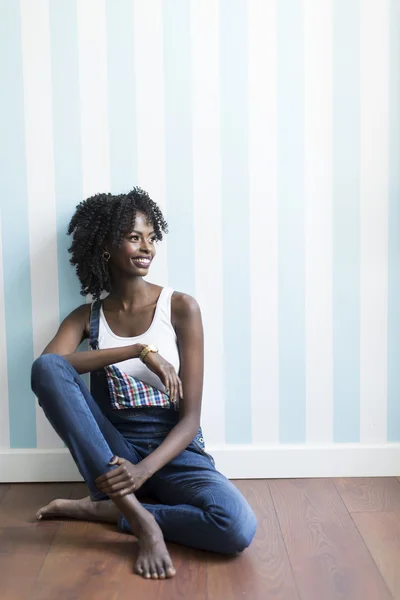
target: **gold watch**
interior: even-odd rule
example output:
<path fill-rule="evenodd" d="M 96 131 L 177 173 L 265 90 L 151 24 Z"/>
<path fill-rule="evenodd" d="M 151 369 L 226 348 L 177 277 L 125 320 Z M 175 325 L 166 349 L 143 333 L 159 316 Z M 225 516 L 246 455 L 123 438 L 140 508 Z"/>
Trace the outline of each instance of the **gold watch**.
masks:
<path fill-rule="evenodd" d="M 142 351 L 139 356 L 140 360 L 144 363 L 144 361 L 147 355 L 151 352 L 158 353 L 159 351 L 157 347 L 153 345 L 147 345 Z"/>

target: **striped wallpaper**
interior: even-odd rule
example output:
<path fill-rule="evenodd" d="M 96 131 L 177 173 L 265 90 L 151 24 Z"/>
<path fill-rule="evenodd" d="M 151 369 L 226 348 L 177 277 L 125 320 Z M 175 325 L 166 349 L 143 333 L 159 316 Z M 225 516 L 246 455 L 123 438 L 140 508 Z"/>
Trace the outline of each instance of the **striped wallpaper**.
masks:
<path fill-rule="evenodd" d="M 146 189 L 166 212 L 171 231 L 153 268 L 151 279 L 197 296 L 202 308 L 206 337 L 206 372 L 203 418 L 208 443 L 299 444 L 354 442 L 379 444 L 400 441 L 400 0 L 87 0 L 0 0 L 0 188 L 1 208 L 0 269 L 0 443 L 3 448 L 48 448 L 62 445 L 36 405 L 29 382 L 31 364 L 52 335 L 60 320 L 81 301 L 76 278 L 68 263 L 66 225 L 78 201 L 96 192 L 123 192 L 137 184 Z"/>

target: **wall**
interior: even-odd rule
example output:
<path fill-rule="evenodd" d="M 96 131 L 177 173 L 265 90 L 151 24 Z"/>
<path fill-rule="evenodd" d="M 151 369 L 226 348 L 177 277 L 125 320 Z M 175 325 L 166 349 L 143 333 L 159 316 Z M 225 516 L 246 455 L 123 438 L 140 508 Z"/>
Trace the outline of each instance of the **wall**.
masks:
<path fill-rule="evenodd" d="M 68 265 L 66 226 L 76 204 L 87 195 L 108 190 L 118 193 L 139 183 L 164 208 L 171 231 L 152 273 L 152 279 L 195 295 L 201 304 L 206 331 L 206 373 L 203 420 L 206 439 L 222 470 L 234 476 L 277 476 L 398 473 L 400 454 L 400 207 L 400 2 L 396 0 L 98 0 L 0 0 L 0 151 L 1 163 L 0 354 L 1 362 L 0 425 L 0 474 L 3 479 L 63 479 L 77 475 L 66 452 L 36 405 L 29 386 L 30 365 L 52 335 L 61 318 L 82 301 L 74 274 Z"/>

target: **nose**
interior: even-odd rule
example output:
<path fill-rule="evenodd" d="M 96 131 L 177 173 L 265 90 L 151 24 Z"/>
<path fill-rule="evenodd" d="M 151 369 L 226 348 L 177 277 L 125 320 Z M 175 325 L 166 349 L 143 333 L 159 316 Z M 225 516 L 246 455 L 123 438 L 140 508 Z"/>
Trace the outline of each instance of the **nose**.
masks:
<path fill-rule="evenodd" d="M 148 254 L 152 253 L 151 252 L 151 248 L 150 244 L 147 240 L 143 239 L 142 238 L 141 248 L 141 252 Z"/>

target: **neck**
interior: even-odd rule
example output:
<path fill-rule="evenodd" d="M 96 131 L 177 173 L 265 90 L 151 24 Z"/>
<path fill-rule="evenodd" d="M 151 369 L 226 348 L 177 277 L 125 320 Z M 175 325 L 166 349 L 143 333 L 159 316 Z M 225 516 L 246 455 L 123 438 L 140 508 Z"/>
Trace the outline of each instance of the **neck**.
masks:
<path fill-rule="evenodd" d="M 112 287 L 110 294 L 107 299 L 109 303 L 110 301 L 114 306 L 118 306 L 122 309 L 128 309 L 135 305 L 141 305 L 147 301 L 150 285 L 148 282 L 144 281 L 142 277 L 133 277 L 131 278 L 113 278 Z"/>

